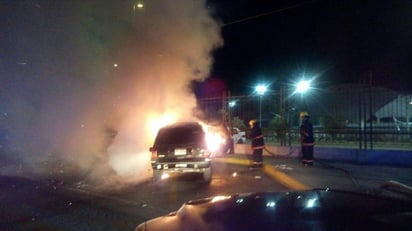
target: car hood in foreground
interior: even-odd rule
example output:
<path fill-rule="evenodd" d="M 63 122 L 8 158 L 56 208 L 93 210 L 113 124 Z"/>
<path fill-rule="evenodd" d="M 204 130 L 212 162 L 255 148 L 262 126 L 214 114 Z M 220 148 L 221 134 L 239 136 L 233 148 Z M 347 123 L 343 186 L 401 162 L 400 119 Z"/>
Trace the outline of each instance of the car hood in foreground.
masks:
<path fill-rule="evenodd" d="M 139 225 L 136 230 L 146 230 L 150 231 L 165 230 L 213 230 L 217 231 L 234 230 L 242 231 L 247 230 L 363 230 L 409 230 L 412 224 L 412 201 L 407 199 L 397 199 L 361 193 L 324 189 L 313 189 L 315 190 L 284 192 L 274 192 L 239 194 L 228 196 L 213 197 L 187 202 L 177 211 L 165 216 L 153 219 Z"/>

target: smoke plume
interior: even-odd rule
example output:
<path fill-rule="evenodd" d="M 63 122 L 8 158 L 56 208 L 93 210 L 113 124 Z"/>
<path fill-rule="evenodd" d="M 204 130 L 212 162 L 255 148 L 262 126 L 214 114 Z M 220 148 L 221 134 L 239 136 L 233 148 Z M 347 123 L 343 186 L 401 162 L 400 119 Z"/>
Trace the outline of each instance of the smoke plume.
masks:
<path fill-rule="evenodd" d="M 190 87 L 193 81 L 203 81 L 208 76 L 212 61 L 211 52 L 222 44 L 219 25 L 210 15 L 210 11 L 203 0 L 183 0 L 175 1 L 153 0 L 143 2 L 143 8 L 136 7 L 137 1 L 49 1 L 43 0 L 35 3 L 5 4 L 5 15 L 1 25 L 6 33 L 0 69 L 1 81 L 0 91 L 1 129 L 4 134 L 2 140 L 2 158 L 26 166 L 24 171 L 45 170 L 39 166 L 57 163 L 66 166 L 67 174 L 77 174 L 99 182 L 141 182 L 151 175 L 149 148 L 154 139 L 153 122 L 167 115 L 173 115 L 178 120 L 193 120 L 192 112 L 196 106 L 196 99 Z"/>

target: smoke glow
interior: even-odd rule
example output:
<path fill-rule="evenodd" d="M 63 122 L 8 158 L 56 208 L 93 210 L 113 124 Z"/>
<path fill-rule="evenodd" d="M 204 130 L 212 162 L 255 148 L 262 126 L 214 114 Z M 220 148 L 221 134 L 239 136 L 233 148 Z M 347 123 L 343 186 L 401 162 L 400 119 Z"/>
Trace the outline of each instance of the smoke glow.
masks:
<path fill-rule="evenodd" d="M 1 113 L 0 128 L 8 133 L 7 148 L 0 151 L 7 153 L 7 157 L 31 170 L 42 171 L 37 166 L 52 159 L 72 165 L 86 177 L 97 181 L 134 183 L 144 181 L 151 173 L 149 148 L 152 144 L 156 131 L 161 127 L 174 121 L 194 119 L 192 113 L 196 107 L 196 100 L 191 88 L 191 81 L 202 81 L 207 78 L 212 61 L 211 52 L 222 44 L 219 25 L 211 16 L 205 0 L 194 0 L 168 1 L 156 0 L 146 1 L 144 7 L 134 11 L 132 1 L 101 0 L 83 1 L 61 1 L 39 0 L 40 8 L 22 4 L 6 5 L 3 19 L 12 23 L 1 24 L 7 34 L 3 57 L 8 57 L 9 63 L 0 62 L 0 107 Z"/>

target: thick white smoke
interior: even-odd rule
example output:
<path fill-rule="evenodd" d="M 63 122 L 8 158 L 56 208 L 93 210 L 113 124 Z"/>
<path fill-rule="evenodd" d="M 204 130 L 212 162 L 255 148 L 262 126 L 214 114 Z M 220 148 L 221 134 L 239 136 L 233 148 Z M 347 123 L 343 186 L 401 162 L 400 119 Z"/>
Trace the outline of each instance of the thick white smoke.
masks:
<path fill-rule="evenodd" d="M 8 15 L 15 26 L 7 26 L 11 47 L 7 51 L 14 60 L 11 68 L 3 63 L 1 73 L 1 127 L 8 132 L 7 151 L 9 158 L 20 160 L 29 169 L 38 169 L 39 165 L 54 159 L 74 165 L 70 171 L 79 170 L 84 176 L 97 181 L 125 180 L 138 183 L 150 175 L 150 154 L 148 150 L 153 141 L 153 120 L 171 113 L 181 120 L 192 119 L 192 112 L 196 105 L 196 99 L 190 87 L 193 80 L 201 81 L 207 78 L 212 62 L 211 51 L 222 44 L 219 25 L 211 16 L 204 0 L 181 0 L 177 1 L 153 0 L 143 2 L 144 8 L 136 8 L 133 1 L 77 1 L 69 3 L 61 1 L 40 1 L 37 6 L 17 5 L 24 14 L 15 18 L 14 13 Z"/>

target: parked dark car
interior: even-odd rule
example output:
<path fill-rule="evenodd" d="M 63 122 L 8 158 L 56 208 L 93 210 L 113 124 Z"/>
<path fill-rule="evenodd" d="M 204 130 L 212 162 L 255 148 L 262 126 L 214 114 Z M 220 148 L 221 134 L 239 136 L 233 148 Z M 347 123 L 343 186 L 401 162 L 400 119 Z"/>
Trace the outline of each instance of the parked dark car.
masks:
<path fill-rule="evenodd" d="M 211 181 L 212 173 L 211 162 L 210 158 L 211 152 L 207 149 L 206 135 L 201 125 L 195 122 L 185 122 L 183 123 L 178 123 L 161 128 L 158 132 L 153 145 L 150 149 L 152 155 L 151 162 L 155 179 L 164 179 L 171 175 L 184 174 L 198 174 L 202 176 L 203 181 L 208 183 Z"/>
<path fill-rule="evenodd" d="M 233 230 L 240 231 L 258 230 L 262 231 L 269 230 L 376 230 L 410 230 L 412 226 L 412 203 L 411 198 L 390 197 L 376 194 L 325 189 L 315 189 L 306 191 L 272 192 L 243 194 L 206 198 L 187 202 L 178 210 L 167 215 L 144 222 L 137 227 L 135 231 L 186 230 L 193 230 L 204 231 L 208 230 L 219 231 Z"/>

